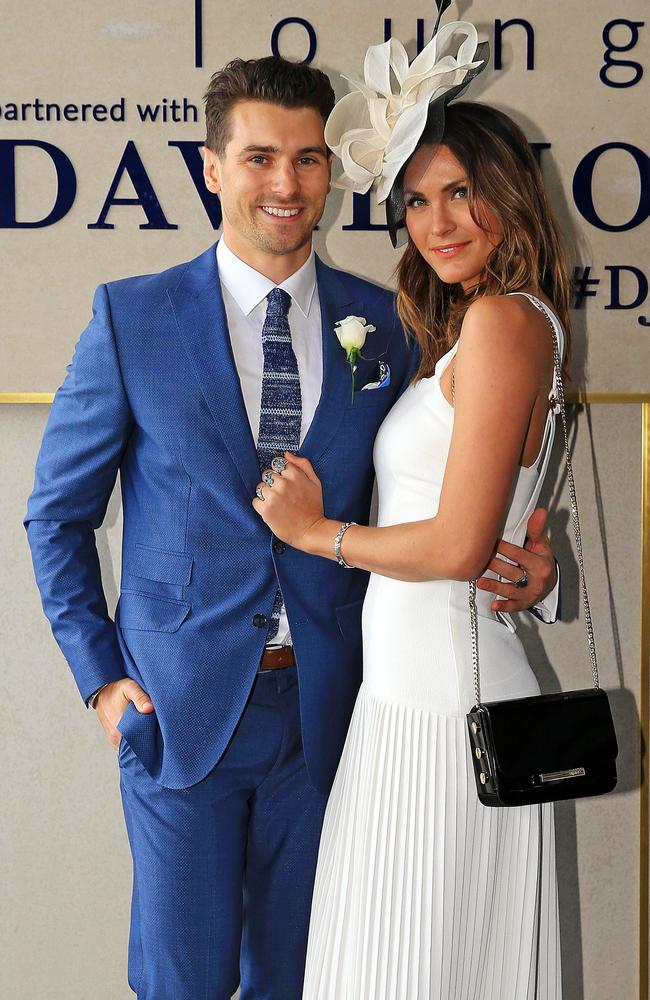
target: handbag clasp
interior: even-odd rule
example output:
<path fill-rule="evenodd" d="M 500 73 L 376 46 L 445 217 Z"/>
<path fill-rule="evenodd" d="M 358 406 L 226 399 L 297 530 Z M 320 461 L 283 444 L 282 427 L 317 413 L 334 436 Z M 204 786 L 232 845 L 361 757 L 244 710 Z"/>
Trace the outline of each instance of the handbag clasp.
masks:
<path fill-rule="evenodd" d="M 574 777 L 585 776 L 586 772 L 584 767 L 579 767 L 565 770 L 540 774 L 540 779 L 542 783 L 563 780 Z"/>

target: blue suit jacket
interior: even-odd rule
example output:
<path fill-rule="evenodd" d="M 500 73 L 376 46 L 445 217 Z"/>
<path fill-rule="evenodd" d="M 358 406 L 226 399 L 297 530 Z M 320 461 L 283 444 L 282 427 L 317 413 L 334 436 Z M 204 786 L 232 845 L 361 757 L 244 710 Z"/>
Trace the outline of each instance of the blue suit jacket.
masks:
<path fill-rule="evenodd" d="M 361 678 L 361 609 L 369 574 L 286 547 L 283 551 L 250 504 L 260 471 L 231 348 L 213 246 L 193 261 L 158 274 L 131 278 L 98 287 L 91 321 L 79 340 L 65 380 L 55 398 L 37 462 L 35 482 L 25 520 L 43 606 L 84 699 L 104 683 L 129 675 L 150 694 L 156 712 L 142 716 L 130 702 L 118 728 L 151 775 L 166 787 L 186 787 L 200 780 L 218 762 L 242 714 L 263 650 L 267 628 L 253 623 L 271 612 L 278 579 L 283 593 L 298 667 L 304 750 L 311 781 L 325 792 L 333 779 Z M 368 523 L 373 481 L 372 448 L 378 425 L 407 384 L 417 363 L 417 353 L 407 347 L 390 292 L 316 261 L 322 317 L 323 385 L 319 405 L 299 454 L 309 457 L 322 481 L 327 516 Z M 365 353 L 389 363 L 392 383 L 386 388 L 357 392 L 352 405 L 350 372 L 333 323 L 349 314 L 362 315 L 378 329 L 368 337 Z M 123 508 L 122 590 L 114 622 L 108 617 L 94 535 L 103 520 L 119 469 Z M 357 387 L 375 379 L 378 362 L 358 360 Z"/>

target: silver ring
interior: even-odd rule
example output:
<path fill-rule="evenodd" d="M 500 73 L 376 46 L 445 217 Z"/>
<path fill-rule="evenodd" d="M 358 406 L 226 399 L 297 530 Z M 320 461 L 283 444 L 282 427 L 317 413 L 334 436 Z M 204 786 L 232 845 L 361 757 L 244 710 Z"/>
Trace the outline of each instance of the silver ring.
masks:
<path fill-rule="evenodd" d="M 280 475 L 286 468 L 288 463 L 282 456 L 277 456 L 272 459 L 271 464 L 271 469 Z"/>
<path fill-rule="evenodd" d="M 274 478 L 270 470 L 265 470 L 262 475 L 262 482 L 270 486 L 273 486 Z"/>
<path fill-rule="evenodd" d="M 521 589 L 527 586 L 529 582 L 529 578 L 526 570 L 523 568 L 523 576 L 518 580 L 513 583 L 517 588 Z"/>
<path fill-rule="evenodd" d="M 263 486 L 259 485 L 256 488 L 256 497 L 262 501 L 265 501 L 265 497 L 263 493 L 262 487 Z"/>

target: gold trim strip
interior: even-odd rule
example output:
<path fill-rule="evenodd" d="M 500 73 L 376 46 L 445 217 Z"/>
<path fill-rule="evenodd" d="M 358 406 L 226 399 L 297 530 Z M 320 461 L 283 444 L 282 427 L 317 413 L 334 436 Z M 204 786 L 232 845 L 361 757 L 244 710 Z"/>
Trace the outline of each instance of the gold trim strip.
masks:
<path fill-rule="evenodd" d="M 580 392 L 566 395 L 567 403 L 592 404 L 643 404 L 650 403 L 650 393 L 601 393 Z M 0 404 L 43 403 L 51 403 L 55 397 L 53 392 L 0 392 Z"/>
<path fill-rule="evenodd" d="M 45 403 L 50 404 L 54 398 L 54 393 L 46 392 L 0 392 L 0 404 L 14 404 L 35 403 L 40 404 Z"/>
<path fill-rule="evenodd" d="M 642 485 L 641 508 L 641 654 L 640 687 L 641 755 L 640 808 L 639 826 L 640 834 L 640 854 L 639 945 L 639 1000 L 648 1000 L 650 987 L 649 976 L 649 957 L 650 863 L 649 855 L 650 787 L 648 775 L 648 741 L 650 737 L 650 507 L 650 401 L 646 401 L 642 407 Z"/>
<path fill-rule="evenodd" d="M 650 402 L 650 393 L 608 393 L 586 392 L 579 392 L 575 393 L 568 393 L 566 396 L 567 401 L 571 403 L 590 404 L 613 404 L 617 403 L 630 404 L 644 404 Z"/>

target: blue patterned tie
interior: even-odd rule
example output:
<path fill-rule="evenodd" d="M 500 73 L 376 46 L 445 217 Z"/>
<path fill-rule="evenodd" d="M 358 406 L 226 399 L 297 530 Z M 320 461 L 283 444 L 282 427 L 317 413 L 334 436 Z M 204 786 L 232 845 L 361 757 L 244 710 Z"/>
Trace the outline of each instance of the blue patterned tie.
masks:
<path fill-rule="evenodd" d="M 260 418 L 257 449 L 261 470 L 268 469 L 272 458 L 286 451 L 296 451 L 300 444 L 302 405 L 298 366 L 292 346 L 288 315 L 291 302 L 290 294 L 277 286 L 267 295 L 267 308 L 262 333 L 262 343 L 264 358 Z M 283 600 L 279 586 L 275 596 L 267 638 L 267 643 L 277 635 Z"/>

